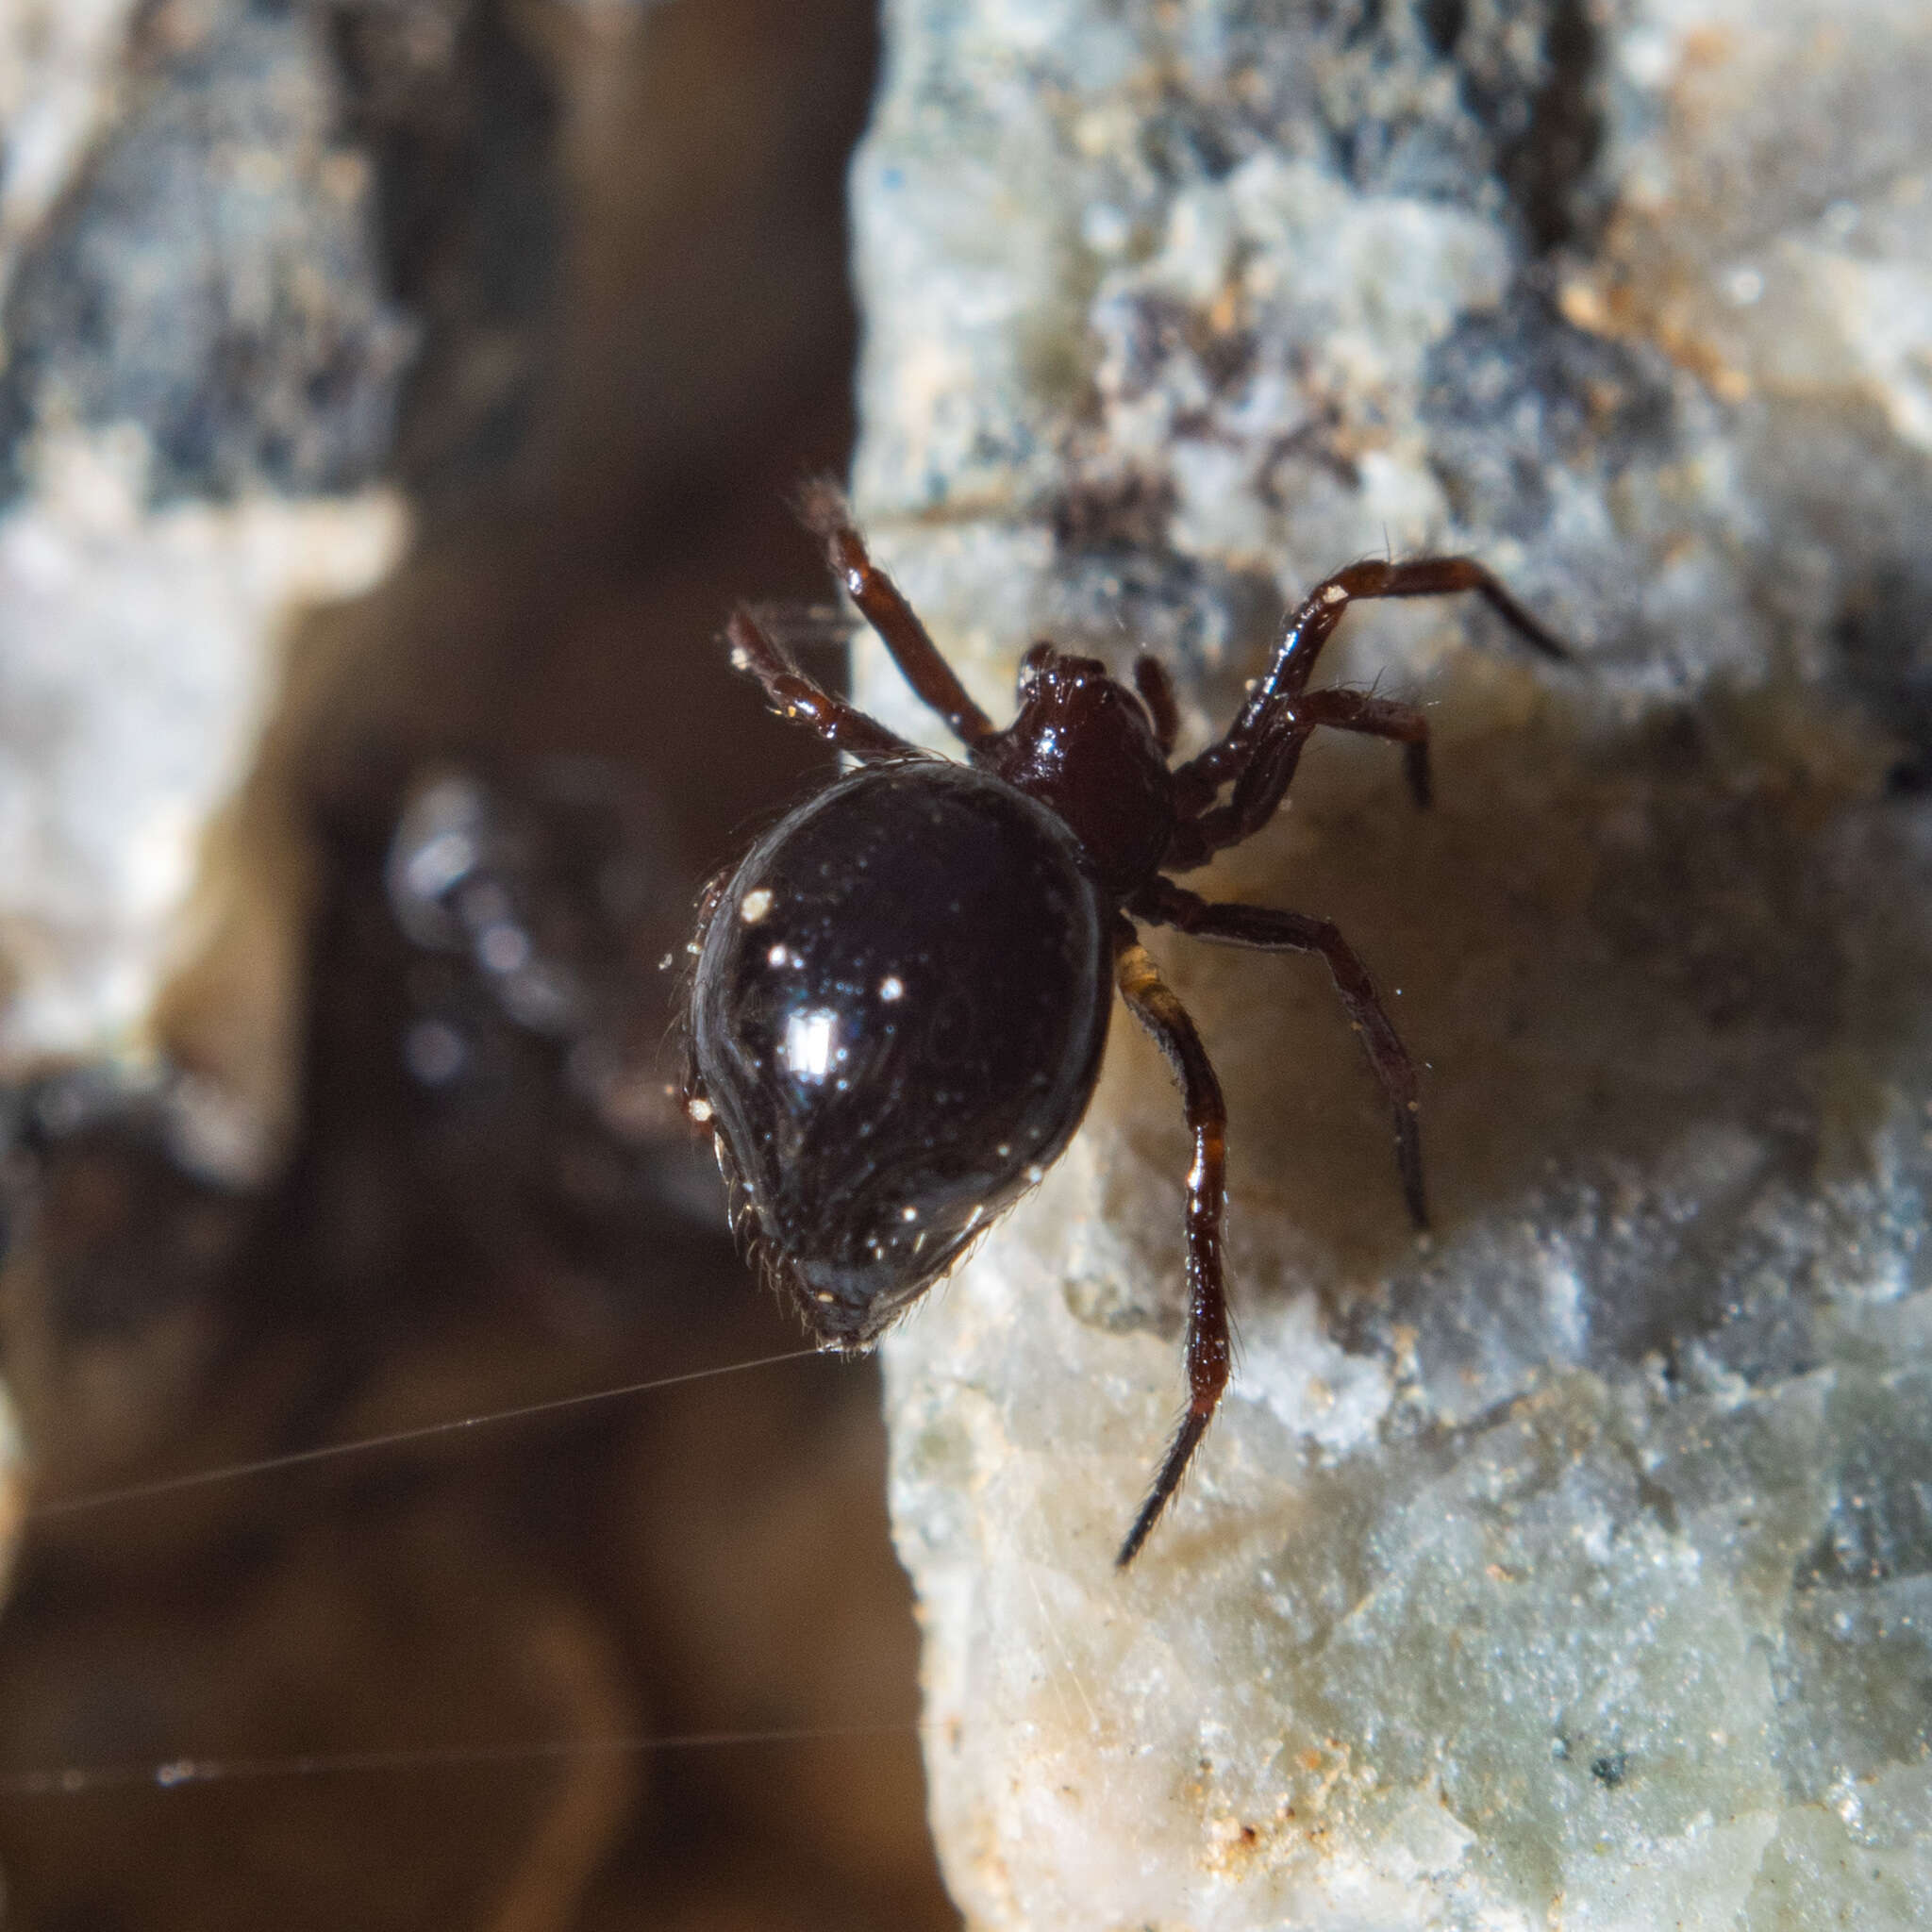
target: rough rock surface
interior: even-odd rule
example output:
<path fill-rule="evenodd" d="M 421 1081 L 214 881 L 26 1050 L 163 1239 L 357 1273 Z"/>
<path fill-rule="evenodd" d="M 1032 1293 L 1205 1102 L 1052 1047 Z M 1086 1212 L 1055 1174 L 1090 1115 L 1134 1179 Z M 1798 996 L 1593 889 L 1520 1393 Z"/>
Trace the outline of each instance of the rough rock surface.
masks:
<path fill-rule="evenodd" d="M 1932 1300 L 1923 1241 L 1932 1155 L 1932 37 L 1923 8 L 1687 0 L 1407 7 L 897 0 L 884 94 L 855 175 L 867 347 L 857 498 L 879 551 L 984 700 L 1005 712 L 1016 654 L 1036 634 L 1127 658 L 1144 642 L 1180 677 L 1196 744 L 1260 663 L 1280 601 L 1353 555 L 1474 550 L 1580 646 L 1576 672 L 1528 665 L 1480 612 L 1417 607 L 1353 614 L 1322 674 L 1426 702 L 1437 732 L 1438 808 L 1417 818 L 1384 747 L 1323 743 L 1275 827 L 1204 876 L 1208 891 L 1333 915 L 1361 948 L 1422 1058 L 1434 1240 L 1404 1227 L 1378 1101 L 1315 968 L 1155 941 L 1221 1063 L 1230 1103 L 1239 1376 L 1181 1502 L 1125 1576 L 1109 1564 L 1178 1400 L 1183 1133 L 1161 1062 L 1123 1023 L 1089 1124 L 1055 1174 L 886 1347 L 897 1540 L 924 1603 L 933 1816 L 951 1887 L 975 1926 L 1907 1927 L 1932 1916 Z M 937 734 L 875 655 L 858 689 L 900 725 Z"/>

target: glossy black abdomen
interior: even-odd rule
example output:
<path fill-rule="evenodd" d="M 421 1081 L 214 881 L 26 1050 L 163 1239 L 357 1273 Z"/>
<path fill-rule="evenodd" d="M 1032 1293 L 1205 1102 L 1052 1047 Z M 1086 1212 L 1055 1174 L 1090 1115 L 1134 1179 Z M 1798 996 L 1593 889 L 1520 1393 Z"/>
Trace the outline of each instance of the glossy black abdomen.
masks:
<path fill-rule="evenodd" d="M 703 941 L 692 998 L 692 1043 L 701 1088 L 768 1255 L 814 1331 L 829 1342 L 866 1344 L 1057 1157 L 1078 1124 L 1097 1076 L 1111 1003 L 1110 903 L 1066 824 L 1003 781 L 965 766 L 937 761 L 863 767 L 802 807 L 753 847 L 717 906 Z"/>

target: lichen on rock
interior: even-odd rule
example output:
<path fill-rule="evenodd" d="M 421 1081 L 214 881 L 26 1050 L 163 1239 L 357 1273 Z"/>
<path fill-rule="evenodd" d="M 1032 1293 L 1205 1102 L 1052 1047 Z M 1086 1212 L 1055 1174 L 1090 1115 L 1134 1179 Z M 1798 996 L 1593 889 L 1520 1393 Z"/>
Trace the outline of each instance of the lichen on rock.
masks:
<path fill-rule="evenodd" d="M 1382 747 L 1321 743 L 1274 827 L 1191 884 L 1336 918 L 1367 958 L 1427 1074 L 1423 1118 L 1437 1230 L 1419 1244 L 1403 1224 L 1378 1098 L 1315 967 L 1155 940 L 1228 1086 L 1240 1371 L 1181 1503 L 1124 1576 L 1110 1562 L 1180 1395 L 1182 1126 L 1158 1058 L 1123 1023 L 1084 1132 L 1044 1185 L 887 1346 L 896 1533 L 924 1604 L 933 1815 L 951 1886 L 975 1926 L 1908 1926 L 1932 1912 L 1931 1525 L 1922 1502 L 1932 1344 L 1924 1240 L 1931 1150 L 1931 588 L 1925 398 L 1932 35 L 1914 8 L 1683 5 L 1361 8 L 898 3 L 886 85 L 854 178 L 867 340 L 856 495 L 876 547 L 982 700 L 1003 714 L 1018 653 L 1039 634 L 1126 662 L 1144 644 L 1175 672 L 1198 744 L 1260 665 L 1282 601 L 1357 554 L 1473 551 L 1579 646 L 1574 672 L 1527 665 L 1483 613 L 1417 605 L 1352 613 L 1321 675 L 1426 703 L 1437 741 L 1438 806 L 1416 816 Z M 873 708 L 932 741 L 936 730 L 876 655 L 858 681 Z"/>

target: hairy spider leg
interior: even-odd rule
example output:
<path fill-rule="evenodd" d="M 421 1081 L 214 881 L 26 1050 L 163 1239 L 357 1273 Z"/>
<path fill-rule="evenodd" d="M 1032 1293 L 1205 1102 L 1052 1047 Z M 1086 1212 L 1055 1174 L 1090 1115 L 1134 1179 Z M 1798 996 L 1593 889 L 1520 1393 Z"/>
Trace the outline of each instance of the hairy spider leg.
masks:
<path fill-rule="evenodd" d="M 1145 1499 L 1116 1557 L 1117 1568 L 1130 1564 L 1180 1483 L 1229 1380 L 1232 1344 L 1225 1291 L 1222 1236 L 1225 1200 L 1225 1109 L 1219 1079 L 1190 1016 L 1124 920 L 1117 941 L 1116 979 L 1124 1001 L 1168 1059 L 1182 1089 L 1187 1121 L 1194 1144 L 1194 1160 L 1188 1178 L 1187 1232 L 1189 1306 L 1186 1351 L 1190 1403 Z"/>
<path fill-rule="evenodd" d="M 1278 710 L 1238 770 L 1230 797 L 1224 803 L 1202 802 L 1177 827 L 1162 864 L 1165 870 L 1187 871 L 1207 863 L 1216 852 L 1243 842 L 1274 817 L 1297 770 L 1302 748 L 1314 728 L 1325 727 L 1397 741 L 1405 746 L 1405 774 L 1418 808 L 1427 808 L 1432 799 L 1427 719 L 1418 708 L 1355 691 L 1333 689 L 1307 693 Z"/>
<path fill-rule="evenodd" d="M 1418 809 L 1427 809 L 1432 802 L 1428 720 L 1419 708 L 1350 689 L 1330 688 L 1307 693 L 1296 704 L 1296 713 L 1311 725 L 1391 740 L 1404 745 L 1404 774 Z"/>
<path fill-rule="evenodd" d="M 1309 729 L 1296 710 L 1282 709 L 1269 722 L 1237 770 L 1231 794 L 1225 802 L 1216 804 L 1213 789 L 1175 782 L 1183 811 L 1161 861 L 1163 870 L 1183 872 L 1201 867 L 1221 850 L 1242 841 L 1273 817 L 1294 776 Z"/>
<path fill-rule="evenodd" d="M 1255 753 L 1238 772 L 1229 801 L 1201 813 L 1195 824 L 1213 850 L 1240 843 L 1260 829 L 1274 815 L 1297 768 L 1302 746 L 1317 727 L 1392 740 L 1405 745 L 1405 774 L 1418 808 L 1427 808 L 1433 796 L 1428 758 L 1429 726 L 1425 715 L 1415 707 L 1348 689 L 1332 688 L 1301 694 L 1289 706 L 1284 704 L 1255 747 Z"/>
<path fill-rule="evenodd" d="M 1324 960 L 1349 1023 L 1360 1038 L 1374 1072 L 1392 1108 L 1398 1170 L 1406 1205 L 1418 1229 L 1428 1225 L 1418 1120 L 1419 1082 L 1415 1065 L 1388 1014 L 1360 958 L 1332 923 L 1280 909 L 1207 901 L 1170 881 L 1158 877 L 1127 902 L 1131 915 L 1209 941 L 1257 950 L 1319 954 Z"/>
<path fill-rule="evenodd" d="M 883 641 L 914 691 L 968 748 L 974 747 L 996 736 L 996 728 L 965 689 L 896 585 L 872 560 L 862 537 L 851 523 L 848 507 L 836 486 L 824 478 L 806 486 L 799 498 L 800 514 L 808 528 L 824 539 L 830 566 L 847 593 Z"/>
<path fill-rule="evenodd" d="M 925 754 L 863 712 L 827 691 L 796 667 L 748 610 L 741 608 L 729 618 L 726 628 L 733 667 L 757 678 L 774 712 L 789 721 L 806 725 L 836 749 L 863 762 L 920 758 Z"/>
<path fill-rule="evenodd" d="M 1154 727 L 1156 741 L 1163 758 L 1171 757 L 1179 729 L 1179 712 L 1172 680 L 1159 658 L 1144 652 L 1137 656 L 1132 669 L 1135 687 L 1147 709 Z"/>
<path fill-rule="evenodd" d="M 1267 672 L 1257 683 L 1224 737 L 1180 769 L 1177 774 L 1191 790 L 1202 787 L 1211 792 L 1240 771 L 1281 704 L 1300 701 L 1321 651 L 1353 601 L 1431 596 L 1471 591 L 1478 595 L 1530 646 L 1554 661 L 1571 661 L 1571 653 L 1480 562 L 1460 556 L 1418 558 L 1400 562 L 1370 559 L 1351 564 L 1319 584 L 1288 617 Z"/>

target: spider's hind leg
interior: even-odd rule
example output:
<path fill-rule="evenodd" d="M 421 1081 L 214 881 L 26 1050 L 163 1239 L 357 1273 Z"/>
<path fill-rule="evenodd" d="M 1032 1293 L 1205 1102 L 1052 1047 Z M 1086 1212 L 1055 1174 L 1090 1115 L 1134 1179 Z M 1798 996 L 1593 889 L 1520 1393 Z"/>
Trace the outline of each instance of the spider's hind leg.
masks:
<path fill-rule="evenodd" d="M 1150 1490 L 1115 1559 L 1118 1568 L 1130 1564 L 1179 1485 L 1217 1407 L 1229 1377 L 1232 1347 L 1222 1240 L 1225 1198 L 1224 1105 L 1217 1075 L 1189 1014 L 1128 929 L 1121 935 L 1115 973 L 1124 1001 L 1170 1061 L 1181 1085 L 1195 1154 L 1188 1183 L 1187 1229 L 1189 1304 L 1186 1353 L 1190 1402 Z"/>

